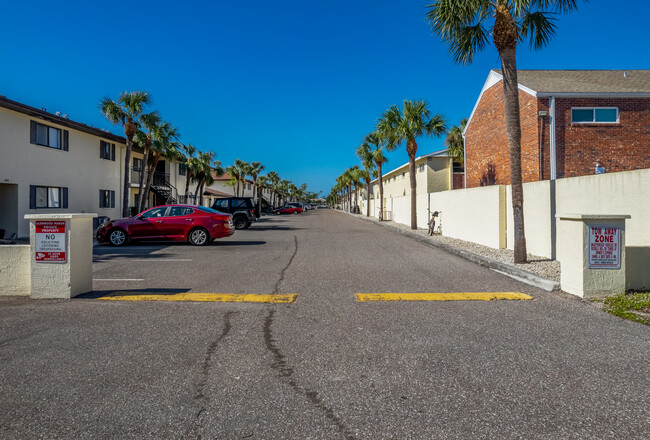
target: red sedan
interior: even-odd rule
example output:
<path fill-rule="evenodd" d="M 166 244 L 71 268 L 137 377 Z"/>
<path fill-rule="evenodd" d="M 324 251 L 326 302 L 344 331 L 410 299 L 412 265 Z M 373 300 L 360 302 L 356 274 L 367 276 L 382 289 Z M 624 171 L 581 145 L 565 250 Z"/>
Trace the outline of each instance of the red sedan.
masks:
<path fill-rule="evenodd" d="M 280 207 L 273 210 L 273 214 L 297 214 L 302 212 L 302 208 L 290 205 L 286 205 L 281 207 Z"/>
<path fill-rule="evenodd" d="M 187 241 L 191 244 L 199 246 L 207 244 L 215 239 L 229 236 L 233 234 L 235 230 L 231 215 L 219 212 L 207 207 L 190 205 L 164 205 L 149 209 L 132 218 L 114 220 L 102 225 L 97 231 L 97 241 L 102 242 L 107 242 L 115 246 L 122 246 L 130 240 L 160 240 Z"/>

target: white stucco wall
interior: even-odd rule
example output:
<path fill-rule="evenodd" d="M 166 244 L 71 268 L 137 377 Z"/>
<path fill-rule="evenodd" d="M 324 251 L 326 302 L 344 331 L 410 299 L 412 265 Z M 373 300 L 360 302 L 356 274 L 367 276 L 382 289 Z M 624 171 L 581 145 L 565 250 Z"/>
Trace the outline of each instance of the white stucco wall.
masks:
<path fill-rule="evenodd" d="M 534 255 L 550 258 L 552 253 L 551 228 L 552 215 L 551 210 L 550 188 L 551 188 L 549 181 L 535 182 L 523 184 L 524 196 L 524 225 L 527 249 L 528 252 Z M 512 191 L 509 184 L 506 188 L 507 230 L 507 245 L 508 249 L 514 249 L 514 223 L 512 211 Z"/>
<path fill-rule="evenodd" d="M 30 296 L 30 245 L 0 245 L 0 296 Z"/>

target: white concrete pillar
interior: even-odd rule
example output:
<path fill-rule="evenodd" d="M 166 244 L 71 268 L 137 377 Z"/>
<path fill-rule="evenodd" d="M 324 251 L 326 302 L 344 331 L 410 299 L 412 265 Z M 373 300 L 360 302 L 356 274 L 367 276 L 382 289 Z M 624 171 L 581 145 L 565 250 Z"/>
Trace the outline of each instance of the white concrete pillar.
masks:
<path fill-rule="evenodd" d="M 556 214 L 559 220 L 557 238 L 557 253 L 561 266 L 561 289 L 569 293 L 585 298 L 597 298 L 624 292 L 626 287 L 625 276 L 625 220 L 632 217 L 628 215 L 600 215 Z"/>
<path fill-rule="evenodd" d="M 88 292 L 92 290 L 93 228 L 92 220 L 98 214 L 35 214 L 25 215 L 26 219 L 30 220 L 30 240 L 31 290 L 30 297 L 38 299 L 67 299 Z"/>

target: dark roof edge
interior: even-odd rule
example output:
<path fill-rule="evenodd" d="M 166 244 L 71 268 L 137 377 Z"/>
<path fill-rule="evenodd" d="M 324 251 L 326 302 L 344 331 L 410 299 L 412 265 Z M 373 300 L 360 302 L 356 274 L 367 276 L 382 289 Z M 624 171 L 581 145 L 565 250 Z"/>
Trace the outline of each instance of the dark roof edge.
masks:
<path fill-rule="evenodd" d="M 79 131 L 94 135 L 101 138 L 108 139 L 124 144 L 126 143 L 125 138 L 103 130 L 50 113 L 9 99 L 0 95 L 0 107 L 15 111 L 29 116 L 38 118 Z"/>

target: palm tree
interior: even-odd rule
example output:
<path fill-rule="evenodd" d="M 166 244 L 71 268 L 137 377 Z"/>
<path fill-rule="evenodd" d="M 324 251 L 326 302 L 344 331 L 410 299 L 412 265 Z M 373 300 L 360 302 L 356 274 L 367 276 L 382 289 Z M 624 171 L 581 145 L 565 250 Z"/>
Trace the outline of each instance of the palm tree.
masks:
<path fill-rule="evenodd" d="M 157 129 L 161 122 L 161 116 L 155 111 L 150 113 L 140 115 L 139 120 L 139 126 L 134 137 L 134 140 L 143 147 L 143 163 L 149 163 L 149 155 L 153 141 L 153 135 L 155 130 Z M 138 192 L 139 198 L 137 206 L 137 211 L 141 213 L 144 209 L 146 199 L 142 196 L 146 178 L 144 170 L 140 171 L 139 187 Z"/>
<path fill-rule="evenodd" d="M 468 120 L 467 118 L 463 118 L 458 126 L 454 125 L 449 131 L 445 142 L 447 146 L 448 150 L 448 155 L 455 161 L 460 163 L 464 163 L 464 148 L 463 133 L 467 124 Z"/>
<path fill-rule="evenodd" d="M 388 141 L 377 131 L 374 131 L 364 137 L 362 147 L 371 151 L 375 163 L 377 167 L 379 190 L 380 207 L 379 214 L 379 221 L 383 221 L 383 213 L 384 209 L 383 204 L 384 203 L 383 196 L 383 180 L 382 167 L 388 160 L 384 155 L 384 150 Z"/>
<path fill-rule="evenodd" d="M 145 106 L 150 104 L 150 96 L 148 92 L 144 91 L 137 91 L 131 92 L 123 91 L 116 101 L 107 96 L 100 101 L 100 110 L 108 120 L 115 124 L 119 123 L 123 125 L 126 139 L 126 146 L 124 170 L 124 186 L 122 206 L 122 217 L 129 217 L 130 171 L 130 166 L 132 146 L 137 127 L 137 121 L 139 117 L 143 112 Z"/>
<path fill-rule="evenodd" d="M 404 100 L 403 112 L 396 106 L 392 106 L 383 114 L 378 123 L 378 129 L 384 138 L 388 139 L 387 149 L 393 149 L 405 142 L 409 161 L 409 167 L 411 194 L 411 230 L 417 229 L 417 206 L 415 157 L 417 152 L 417 144 L 416 139 L 422 136 L 438 137 L 447 131 L 444 116 L 440 114 L 432 115 L 425 100 L 412 101 Z"/>
<path fill-rule="evenodd" d="M 364 142 L 358 147 L 356 152 L 357 156 L 361 159 L 363 167 L 362 174 L 363 178 L 366 180 L 367 202 L 367 212 L 366 216 L 369 217 L 370 215 L 370 193 L 371 179 L 375 164 L 373 151 L 368 143 Z"/>
<path fill-rule="evenodd" d="M 266 177 L 268 176 L 259 176 L 257 179 L 257 197 L 258 195 L 257 203 L 259 212 L 261 212 L 261 208 L 263 195 L 263 189 L 267 187 L 270 183 L 270 180 Z"/>
<path fill-rule="evenodd" d="M 548 44 L 556 29 L 554 14 L 559 12 L 566 13 L 577 9 L 577 0 L 520 0 L 516 1 L 498 0 L 468 0 L 460 2 L 456 0 L 437 0 L 427 6 L 428 11 L 426 16 L 432 27 L 433 31 L 449 44 L 450 52 L 455 62 L 463 65 L 472 63 L 475 52 L 483 50 L 489 43 L 488 37 L 491 30 L 493 42 L 499 54 L 502 66 L 506 131 L 510 153 L 510 178 L 511 184 L 514 227 L 514 263 L 527 263 L 527 256 L 524 226 L 522 172 L 521 167 L 521 133 L 516 56 L 517 41 L 528 38 L 531 49 L 540 49 Z"/>
<path fill-rule="evenodd" d="M 276 203 L 276 199 L 278 188 L 279 182 L 280 184 L 281 179 L 277 172 L 273 171 L 272 171 L 267 174 L 267 178 L 269 179 L 271 187 L 271 189 L 273 192 L 273 199 L 272 206 L 273 208 L 277 207 Z"/>
<path fill-rule="evenodd" d="M 257 186 L 257 182 L 258 176 L 265 168 L 260 162 L 252 162 L 250 168 L 250 174 L 253 180 L 253 199 L 255 199 Z"/>
<path fill-rule="evenodd" d="M 196 201 L 197 206 L 201 206 L 203 203 L 203 195 L 205 187 L 214 183 L 214 176 L 219 177 L 224 174 L 224 169 L 223 169 L 220 161 L 215 160 L 216 156 L 214 152 L 209 152 L 203 153 L 204 152 L 198 154 L 197 161 L 197 169 L 196 180 L 197 184 L 196 193 Z"/>
<path fill-rule="evenodd" d="M 185 189 L 184 193 L 185 199 L 185 203 L 188 203 L 190 191 L 189 190 L 190 183 L 194 178 L 196 174 L 197 162 L 196 155 L 198 151 L 196 147 L 192 146 L 191 143 L 183 146 L 185 153 L 185 158 L 184 163 L 186 175 Z"/>
<path fill-rule="evenodd" d="M 237 167 L 236 164 L 229 166 L 226 169 L 226 173 L 227 173 L 231 176 L 231 180 L 228 184 L 234 188 L 234 194 L 237 198 L 239 195 L 239 189 L 240 171 L 238 167 Z"/>
<path fill-rule="evenodd" d="M 146 186 L 140 198 L 145 202 L 148 200 L 150 188 L 159 160 L 164 156 L 173 156 L 177 154 L 180 145 L 177 141 L 179 134 L 177 129 L 170 122 L 162 122 L 156 129 L 153 134 L 153 140 L 151 148 L 151 156 L 148 164 Z"/>
<path fill-rule="evenodd" d="M 234 166 L 237 170 L 238 179 L 241 184 L 241 196 L 244 196 L 245 192 L 246 177 L 250 174 L 251 165 L 247 162 L 243 161 L 239 159 L 235 159 Z M 238 186 L 239 188 L 239 183 Z"/>

